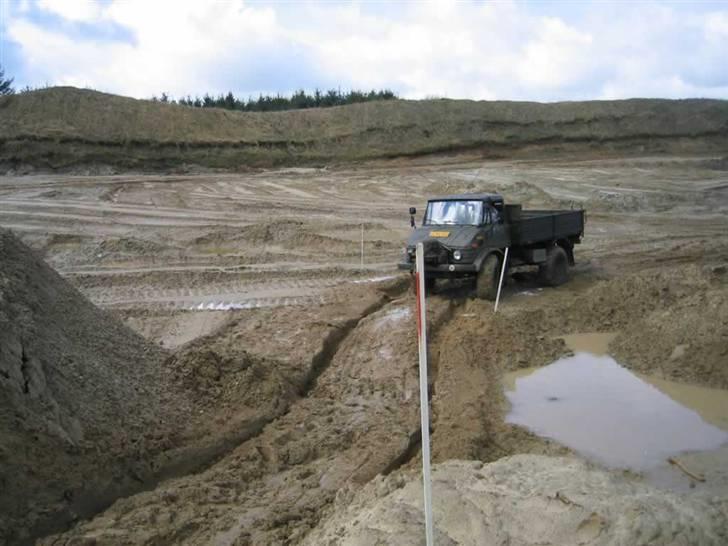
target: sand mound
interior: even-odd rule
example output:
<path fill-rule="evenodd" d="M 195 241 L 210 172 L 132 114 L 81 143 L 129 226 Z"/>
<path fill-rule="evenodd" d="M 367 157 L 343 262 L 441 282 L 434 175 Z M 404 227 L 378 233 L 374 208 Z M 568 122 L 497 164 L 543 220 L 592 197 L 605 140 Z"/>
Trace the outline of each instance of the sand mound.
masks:
<path fill-rule="evenodd" d="M 272 361 L 251 354 L 242 348 L 240 343 L 230 339 L 233 329 L 228 328 L 219 333 L 197 339 L 182 347 L 166 361 L 165 366 L 173 375 L 176 382 L 189 392 L 191 401 L 197 413 L 216 412 L 227 415 L 227 420 L 233 419 L 231 414 L 238 415 L 248 409 L 250 413 L 258 414 L 270 412 L 275 413 L 279 406 L 296 397 L 296 391 L 292 377 L 285 377 Z"/>
<path fill-rule="evenodd" d="M 164 354 L 106 313 L 96 308 L 7 230 L 0 232 L 0 542 L 21 540 L 32 528 L 32 535 L 37 535 L 70 519 L 103 500 L 113 490 L 144 473 L 144 467 L 134 459 L 155 449 L 165 441 L 157 425 L 171 411 L 162 385 L 167 384 L 160 366 Z"/>
<path fill-rule="evenodd" d="M 435 466 L 433 480 L 435 541 L 438 545 L 501 544 L 519 545 L 686 544 L 724 544 L 728 536 L 728 496 L 714 497 L 667 493 L 640 483 L 631 482 L 572 458 L 555 458 L 533 455 L 517 455 L 486 465 L 472 461 L 450 461 Z M 356 494 L 347 489 L 339 493 L 333 515 L 306 537 L 305 544 L 341 544 L 362 545 L 377 544 L 418 545 L 424 542 L 424 522 L 422 514 L 422 489 L 418 474 L 378 477 Z"/>

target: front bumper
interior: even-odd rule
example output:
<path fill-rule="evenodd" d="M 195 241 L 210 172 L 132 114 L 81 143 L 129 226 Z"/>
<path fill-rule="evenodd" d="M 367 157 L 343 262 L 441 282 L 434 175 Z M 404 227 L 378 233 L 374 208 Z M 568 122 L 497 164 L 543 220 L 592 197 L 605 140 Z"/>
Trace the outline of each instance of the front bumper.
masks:
<path fill-rule="evenodd" d="M 425 264 L 425 270 L 426 274 L 436 277 L 454 277 L 477 273 L 476 265 L 472 264 Z M 397 269 L 409 271 L 414 271 L 414 263 L 404 262 L 400 262 Z"/>

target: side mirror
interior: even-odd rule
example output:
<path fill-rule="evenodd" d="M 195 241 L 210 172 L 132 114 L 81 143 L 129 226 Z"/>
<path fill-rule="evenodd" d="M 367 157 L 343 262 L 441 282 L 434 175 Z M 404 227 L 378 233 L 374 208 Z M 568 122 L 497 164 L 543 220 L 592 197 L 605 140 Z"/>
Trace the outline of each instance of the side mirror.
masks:
<path fill-rule="evenodd" d="M 409 210 L 409 214 L 411 215 L 415 215 L 416 213 L 416 208 L 414 207 L 410 207 Z"/>

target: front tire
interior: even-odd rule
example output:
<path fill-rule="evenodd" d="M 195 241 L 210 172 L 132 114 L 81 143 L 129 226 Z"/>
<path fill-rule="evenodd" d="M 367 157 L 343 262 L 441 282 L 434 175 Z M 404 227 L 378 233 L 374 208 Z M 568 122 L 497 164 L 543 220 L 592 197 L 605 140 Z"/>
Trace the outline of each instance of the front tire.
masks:
<path fill-rule="evenodd" d="M 484 260 L 476 279 L 476 294 L 479 299 L 495 300 L 497 294 L 499 267 L 500 260 L 496 254 L 491 254 Z"/>

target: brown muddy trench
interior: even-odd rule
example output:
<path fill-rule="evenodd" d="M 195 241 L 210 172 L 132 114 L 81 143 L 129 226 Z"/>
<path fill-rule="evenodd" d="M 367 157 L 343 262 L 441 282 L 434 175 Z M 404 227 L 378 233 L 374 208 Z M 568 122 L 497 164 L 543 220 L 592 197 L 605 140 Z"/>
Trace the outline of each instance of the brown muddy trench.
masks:
<path fill-rule="evenodd" d="M 150 510 L 159 510 L 158 498 L 175 498 L 162 509 L 170 518 L 152 533 L 152 541 L 212 542 L 218 544 L 297 542 L 320 520 L 338 490 L 345 486 L 366 483 L 378 474 L 387 474 L 406 464 L 417 452 L 419 431 L 415 333 L 412 321 L 411 300 L 387 296 L 365 310 L 359 319 L 348 321 L 335 331 L 313 363 L 311 373 L 287 411 L 267 424 L 255 435 L 236 446 L 204 470 L 158 484 L 154 490 L 134 495 L 118 502 L 96 518 L 77 526 L 62 536 L 66 538 L 96 536 L 102 542 L 120 536 L 132 542 L 138 539 L 138 521 Z M 442 300 L 430 306 L 431 331 L 434 336 L 440 324 L 447 323 L 453 305 Z M 180 517 L 190 520 L 180 528 Z M 108 527 L 109 516 L 115 519 L 113 525 Z M 218 492 L 210 498 L 210 487 Z"/>

